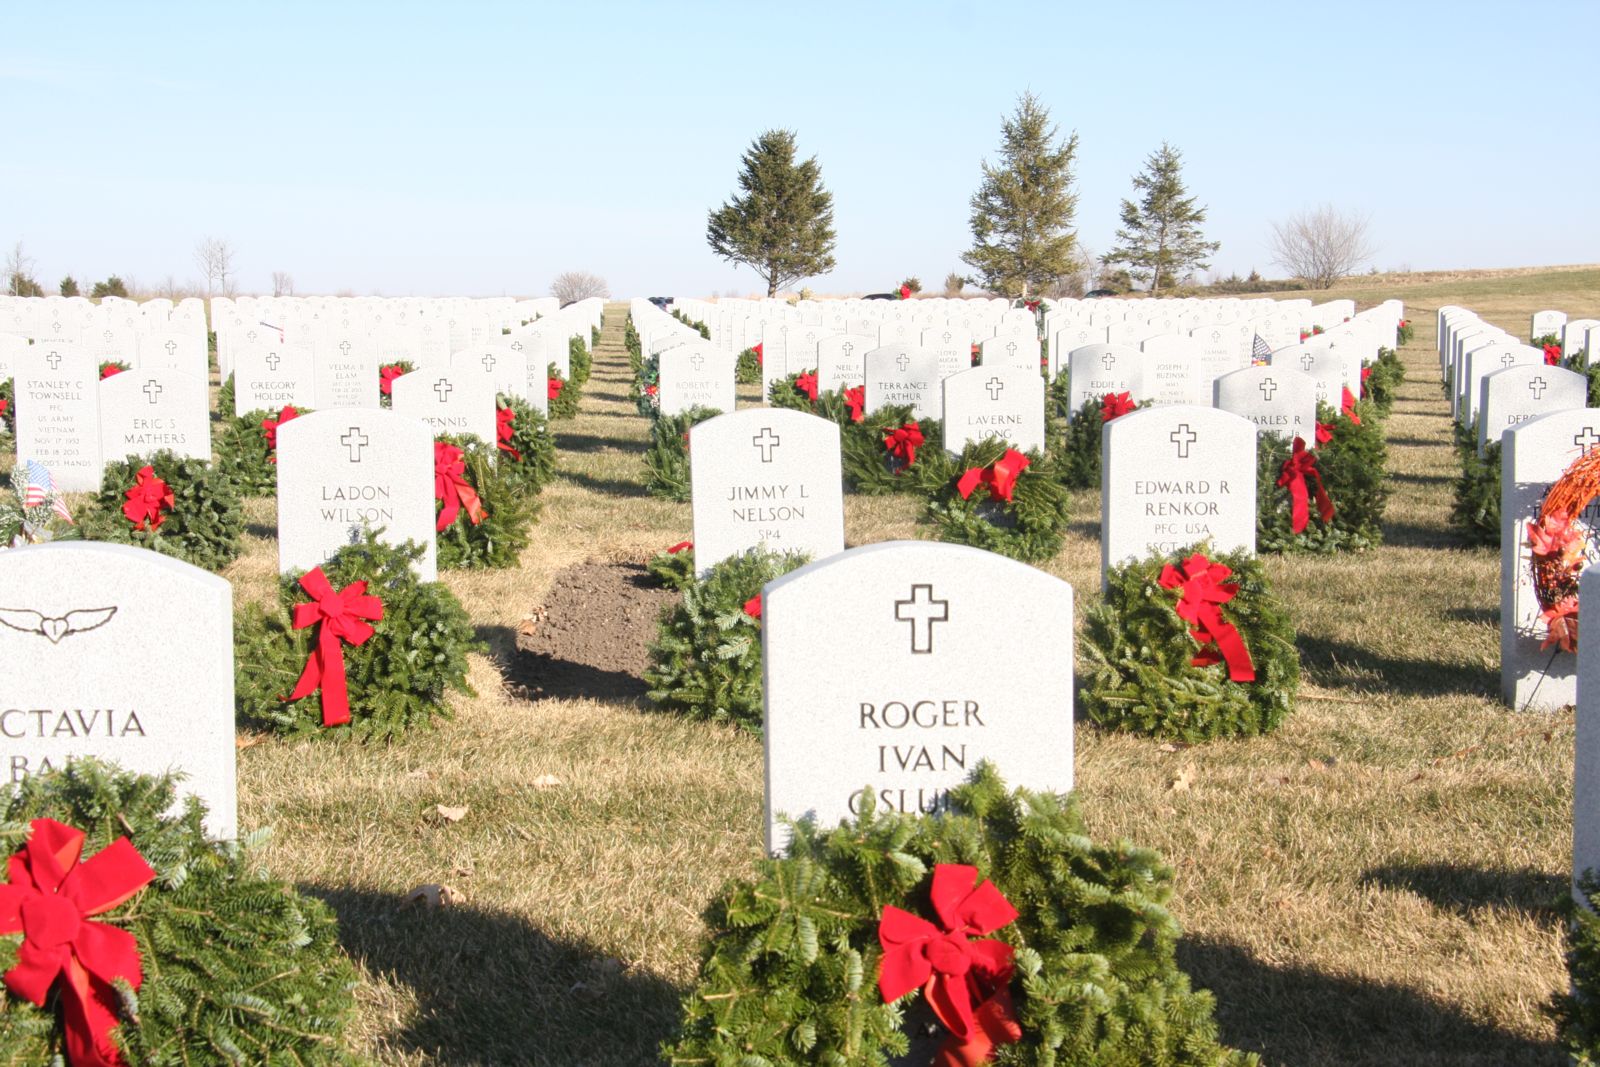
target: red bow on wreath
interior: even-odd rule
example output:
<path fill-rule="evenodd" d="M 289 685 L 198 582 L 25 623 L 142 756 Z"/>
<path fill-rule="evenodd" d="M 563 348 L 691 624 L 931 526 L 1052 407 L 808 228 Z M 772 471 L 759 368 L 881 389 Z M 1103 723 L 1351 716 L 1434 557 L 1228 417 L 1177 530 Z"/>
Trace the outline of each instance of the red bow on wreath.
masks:
<path fill-rule="evenodd" d="M 319 566 L 303 575 L 299 581 L 301 588 L 312 597 L 312 602 L 296 604 L 293 611 L 293 629 L 302 629 L 320 624 L 314 648 L 288 701 L 300 700 L 320 688 L 324 727 L 338 725 L 350 721 L 347 681 L 341 643 L 360 646 L 376 632 L 365 620 L 382 620 L 383 606 L 379 597 L 366 595 L 366 581 L 353 582 L 336 593 Z"/>
<path fill-rule="evenodd" d="M 914 465 L 916 457 L 916 449 L 924 445 L 925 439 L 919 424 L 914 421 L 886 433 L 884 443 L 889 455 L 903 464 L 903 469 Z"/>
<path fill-rule="evenodd" d="M 1356 399 L 1348 387 L 1343 387 L 1342 392 L 1342 414 L 1349 419 L 1356 425 L 1361 425 L 1361 420 L 1356 410 Z"/>
<path fill-rule="evenodd" d="M 1276 485 L 1289 488 L 1291 499 L 1291 529 L 1296 535 L 1304 531 L 1309 519 L 1309 498 L 1307 478 L 1315 480 L 1314 491 L 1319 514 L 1324 523 L 1331 522 L 1336 511 L 1322 481 L 1315 454 L 1307 450 L 1304 440 L 1297 435 L 1294 440 L 1292 454 L 1283 464 Z"/>
<path fill-rule="evenodd" d="M 1555 366 L 1559 365 L 1562 357 L 1562 349 L 1560 345 L 1555 343 L 1547 343 L 1542 346 L 1545 364 L 1551 366 Z"/>
<path fill-rule="evenodd" d="M 898 293 L 901 300 L 906 300 L 910 298 L 911 294 L 911 290 L 908 286 L 902 285 L 899 289 Z"/>
<path fill-rule="evenodd" d="M 844 390 L 843 399 L 850 413 L 852 423 L 859 423 L 863 421 L 865 400 L 864 393 L 864 386 L 855 386 Z"/>
<path fill-rule="evenodd" d="M 1369 395 L 1368 382 L 1374 368 L 1366 366 L 1361 369 L 1360 375 L 1361 387 L 1361 394 L 1364 399 Z"/>
<path fill-rule="evenodd" d="M 33 820 L 29 840 L 8 861 L 8 884 L 0 885 L 0 934 L 23 934 L 16 965 L 3 975 L 8 990 L 42 1008 L 59 977 L 67 1059 L 75 1067 L 126 1067 L 113 1037 L 121 997 L 113 983 L 120 979 L 137 991 L 142 983 L 142 967 L 136 937 L 120 928 L 88 920 L 127 901 L 154 879 L 155 873 L 127 838 L 122 836 L 88 860 L 80 862 L 85 836 L 80 830 L 45 817 Z"/>
<path fill-rule="evenodd" d="M 1032 300 L 1024 300 L 1023 304 L 1026 310 L 1037 313 L 1043 300 L 1037 299 Z"/>
<path fill-rule="evenodd" d="M 806 395 L 810 401 L 815 402 L 818 394 L 818 377 L 815 373 L 803 372 L 797 375 L 795 384 L 798 391 Z"/>
<path fill-rule="evenodd" d="M 460 448 L 443 441 L 435 441 L 435 496 L 443 505 L 436 522 L 436 531 L 443 531 L 456 520 L 462 508 L 466 510 L 471 523 L 475 525 L 481 522 L 485 513 L 478 494 L 466 480 L 464 454 Z"/>
<path fill-rule="evenodd" d="M 763 605 L 762 594 L 758 593 L 743 604 L 741 608 L 743 614 L 756 621 L 761 621 Z"/>
<path fill-rule="evenodd" d="M 104 380 L 110 377 L 123 372 L 126 368 L 119 364 L 114 362 L 109 362 L 102 365 L 100 369 L 100 380 Z"/>
<path fill-rule="evenodd" d="M 565 383 L 561 378 L 549 378 L 547 381 L 547 401 L 553 401 L 559 399 Z"/>
<path fill-rule="evenodd" d="M 125 492 L 126 501 L 122 507 L 122 512 L 136 531 L 159 529 L 165 518 L 164 511 L 169 511 L 175 506 L 175 496 L 166 482 L 154 475 L 153 466 L 147 465 L 138 471 L 135 484 Z"/>
<path fill-rule="evenodd" d="M 1004 455 L 986 467 L 968 469 L 957 482 L 957 489 L 963 499 L 968 499 L 979 484 L 985 485 L 994 499 L 1010 503 L 1013 498 L 1013 489 L 1019 475 L 1031 463 L 1027 456 L 1009 447 Z"/>
<path fill-rule="evenodd" d="M 522 454 L 510 445 L 514 433 L 515 411 L 509 407 L 497 409 L 497 448 L 509 454 L 515 462 L 521 462 Z"/>
<path fill-rule="evenodd" d="M 1320 446 L 1328 443 L 1333 440 L 1334 432 L 1333 424 L 1319 422 L 1315 424 L 1315 430 L 1316 444 Z"/>
<path fill-rule="evenodd" d="M 692 541 L 682 541 L 670 547 L 666 550 L 669 555 L 676 555 L 685 550 L 692 549 L 693 545 Z"/>
<path fill-rule="evenodd" d="M 763 343 L 758 343 L 751 348 L 757 359 L 758 365 L 764 364 Z"/>
<path fill-rule="evenodd" d="M 407 372 L 399 363 L 381 366 L 379 370 L 381 395 L 392 396 L 393 380 Z"/>
<path fill-rule="evenodd" d="M 1130 393 L 1126 392 L 1113 394 L 1109 393 L 1105 394 L 1102 401 L 1102 421 L 1106 422 L 1136 410 L 1136 404 L 1132 401 Z"/>
<path fill-rule="evenodd" d="M 276 463 L 276 432 L 285 423 L 298 417 L 299 413 L 296 408 L 291 405 L 283 408 L 276 419 L 270 418 L 263 420 L 261 425 L 270 455 L 268 456 L 270 462 Z"/>
<path fill-rule="evenodd" d="M 1180 618 L 1191 624 L 1191 637 L 1203 647 L 1191 661 L 1193 666 L 1207 666 L 1222 661 L 1226 662 L 1230 679 L 1235 682 L 1254 682 L 1256 677 L 1250 653 L 1237 629 L 1221 617 L 1220 606 L 1234 598 L 1239 588 L 1237 583 L 1223 583 L 1233 572 L 1225 564 L 1211 562 L 1204 554 L 1195 553 L 1183 562 L 1181 571 L 1168 563 L 1158 579 L 1164 589 L 1181 591 L 1175 610 Z"/>
<path fill-rule="evenodd" d="M 978 869 L 969 865 L 941 864 L 934 867 L 930 896 L 940 926 L 892 905 L 885 906 L 878 930 L 883 955 L 879 978 L 880 994 L 887 1004 L 921 987 L 931 1008 L 951 1035 L 937 1053 L 935 1067 L 963 1067 L 987 1062 L 995 1045 L 1018 1041 L 1022 1036 L 1007 989 L 1014 971 L 1012 946 L 997 940 L 970 940 L 970 936 L 984 936 L 1018 919 L 1018 912 L 991 882 L 978 883 Z"/>

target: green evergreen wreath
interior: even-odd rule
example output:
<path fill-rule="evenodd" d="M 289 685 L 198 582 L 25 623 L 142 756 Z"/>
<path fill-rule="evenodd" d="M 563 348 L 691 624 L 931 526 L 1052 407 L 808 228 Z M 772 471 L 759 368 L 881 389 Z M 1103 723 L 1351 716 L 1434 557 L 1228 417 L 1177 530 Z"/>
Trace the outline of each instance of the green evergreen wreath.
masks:
<path fill-rule="evenodd" d="M 760 381 L 762 374 L 762 363 L 761 356 L 751 347 L 741 351 L 737 358 L 735 370 L 735 379 L 737 384 L 752 384 Z"/>
<path fill-rule="evenodd" d="M 1593 1067 L 1600 1062 L 1600 912 L 1600 881 L 1593 870 L 1584 870 L 1578 881 L 1578 889 L 1587 905 L 1580 904 L 1568 897 L 1561 906 L 1566 923 L 1566 960 L 1570 978 L 1570 991 L 1555 995 L 1548 1008 L 1559 1024 L 1562 1038 L 1578 1067 Z"/>
<path fill-rule="evenodd" d="M 1292 532 L 1290 492 L 1275 485 L 1284 463 L 1291 454 L 1293 444 L 1274 434 L 1258 436 L 1257 547 L 1260 552 L 1296 552 L 1326 554 L 1364 550 L 1382 543 L 1382 519 L 1390 490 L 1386 468 L 1387 456 L 1381 421 L 1366 403 L 1356 406 L 1362 421 L 1359 425 L 1324 404 L 1318 404 L 1318 423 L 1331 427 L 1331 438 L 1315 449 L 1318 470 L 1336 511 L 1332 523 L 1323 523 L 1314 506 L 1308 523 L 1299 535 Z"/>
<path fill-rule="evenodd" d="M 1475 430 L 1457 424 L 1453 427 L 1457 454 L 1462 470 L 1455 483 L 1451 518 L 1452 524 L 1469 545 L 1499 547 L 1501 538 L 1502 447 L 1500 442 L 1487 443 L 1482 457 L 1477 452 Z"/>
<path fill-rule="evenodd" d="M 574 335 L 569 338 L 569 367 L 571 384 L 575 385 L 581 390 L 591 377 L 592 359 L 588 346 L 581 336 Z"/>
<path fill-rule="evenodd" d="M 1083 490 L 1100 488 L 1102 473 L 1102 428 L 1104 423 L 1104 397 L 1092 397 L 1084 401 L 1070 419 L 1066 418 L 1068 395 L 1066 388 L 1067 376 L 1063 373 L 1051 387 L 1051 398 L 1054 414 L 1051 438 L 1055 443 L 1052 448 L 1053 466 L 1058 473 L 1060 482 L 1068 489 Z M 1135 404 L 1135 410 L 1150 406 L 1151 401 L 1146 400 Z"/>
<path fill-rule="evenodd" d="M 386 391 L 383 387 L 385 383 L 384 378 L 384 371 L 394 370 L 399 372 L 394 377 L 400 376 L 412 372 L 416 369 L 413 363 L 407 360 L 395 360 L 380 364 L 378 369 L 380 386 L 379 391 L 379 405 L 384 408 L 392 408 L 392 391 Z"/>
<path fill-rule="evenodd" d="M 1378 358 L 1369 367 L 1363 368 L 1363 397 L 1369 401 L 1381 417 L 1388 417 L 1399 389 L 1405 379 L 1405 368 L 1394 349 L 1385 347 L 1380 349 Z"/>
<path fill-rule="evenodd" d="M 224 473 L 206 461 L 178 456 L 167 449 L 144 458 L 134 456 L 106 462 L 100 491 L 80 521 L 85 539 L 134 545 L 149 549 L 216 572 L 239 556 L 244 524 L 239 489 Z M 136 484 L 139 471 L 149 465 L 155 477 L 165 482 L 174 499 L 171 508 L 163 509 L 159 525 L 144 524 L 142 531 L 123 512 L 128 490 Z"/>
<path fill-rule="evenodd" d="M 1223 737 L 1269 734 L 1292 711 L 1301 676 L 1294 627 L 1284 604 L 1273 592 L 1260 561 L 1243 552 L 1215 553 L 1206 544 L 1169 554 L 1157 554 L 1109 569 L 1105 600 L 1087 613 L 1083 647 L 1090 678 L 1083 697 L 1088 718 L 1105 727 L 1192 743 Z M 1220 607 L 1220 616 L 1240 633 L 1257 675 L 1254 682 L 1233 682 L 1224 663 L 1196 666 L 1192 662 L 1200 647 L 1176 609 L 1181 590 L 1164 588 L 1159 581 L 1167 564 L 1179 569 L 1196 551 L 1233 570 L 1225 582 L 1238 584 L 1237 594 Z"/>
<path fill-rule="evenodd" d="M 691 542 L 684 542 L 674 552 L 671 548 L 655 554 L 645 564 L 648 573 L 666 588 L 680 591 L 689 587 L 695 582 L 694 552 Z"/>
<path fill-rule="evenodd" d="M 219 388 L 216 411 L 224 422 L 235 417 L 235 393 L 234 376 L 231 372 L 221 384 Z"/>
<path fill-rule="evenodd" d="M 101 381 L 115 374 L 125 372 L 132 368 L 127 362 L 119 360 L 105 360 L 98 363 L 98 376 Z"/>
<path fill-rule="evenodd" d="M 982 763 L 968 784 L 951 791 L 951 811 L 935 817 L 876 812 L 869 789 L 856 822 L 832 830 L 799 824 L 783 858 L 758 862 L 756 877 L 726 886 L 705 912 L 709 937 L 696 986 L 685 996 L 680 1034 L 662 1052 L 675 1065 L 886 1067 L 891 1056 L 907 1057 L 915 1038 L 924 1063 L 933 1057 L 920 1020 L 933 1020 L 920 992 L 885 1005 L 877 985 L 882 960 L 878 923 L 890 904 L 926 917 L 930 871 L 941 863 L 974 865 L 1021 914 L 991 936 L 1015 947 L 1015 974 L 1008 986 L 1022 1037 L 995 1049 L 994 1063 L 1023 1067 L 1136 1067 L 1247 1067 L 1257 1059 L 1219 1045 L 1211 993 L 1194 990 L 1174 957 L 1181 930 L 1169 910 L 1174 874 L 1155 852 L 1122 841 L 1100 846 L 1091 840 L 1075 798 L 1020 789 L 1009 793 L 991 764 Z"/>
<path fill-rule="evenodd" d="M 555 469 L 555 442 L 546 417 L 520 396 L 501 394 L 497 398 L 497 411 L 512 411 L 509 438 L 501 437 L 497 442 L 497 462 L 499 471 L 520 494 L 537 495 L 553 480 Z"/>
<path fill-rule="evenodd" d="M 1403 347 L 1411 343 L 1414 336 L 1415 329 L 1409 320 L 1401 320 L 1396 331 L 1396 348 Z"/>
<path fill-rule="evenodd" d="M 548 417 L 551 421 L 572 419 L 576 416 L 581 399 L 582 387 L 569 381 L 561 375 L 553 361 L 547 367 Z"/>
<path fill-rule="evenodd" d="M 630 367 L 633 373 L 637 374 L 642 364 L 643 358 L 641 340 L 635 327 L 630 313 L 624 323 L 624 345 L 628 354 Z"/>
<path fill-rule="evenodd" d="M 12 435 L 15 431 L 14 381 L 10 378 L 0 379 L 0 437 Z"/>
<path fill-rule="evenodd" d="M 649 699 L 663 710 L 675 711 L 691 719 L 733 724 L 760 734 L 763 726 L 763 686 L 759 599 L 754 616 L 745 610 L 767 583 L 803 565 L 808 559 L 799 553 L 778 554 L 758 548 L 715 564 L 704 578 L 685 587 L 680 603 L 663 611 L 656 640 L 649 649 L 651 664 L 644 673 Z"/>
<path fill-rule="evenodd" d="M 1010 502 L 996 498 L 985 484 L 977 486 L 966 499 L 959 494 L 958 481 L 969 469 L 986 467 L 1003 457 L 1010 446 L 1006 441 L 993 437 L 967 445 L 959 457 L 951 457 L 941 448 L 928 457 L 918 478 L 931 496 L 926 513 L 940 540 L 984 549 L 1032 564 L 1052 558 L 1061 548 L 1069 518 L 1069 501 L 1054 469 L 1036 452 L 1028 452 L 1029 463 L 1016 478 Z"/>
<path fill-rule="evenodd" d="M 507 474 L 508 463 L 496 463 L 489 448 L 473 435 L 440 435 L 435 440 L 461 448 L 465 465 L 465 481 L 476 492 L 483 509 L 481 521 L 473 524 L 467 507 L 462 507 L 452 522 L 436 533 L 437 566 L 442 569 L 507 568 L 515 565 L 520 554 L 530 541 L 530 530 L 539 510 L 539 502 Z M 436 516 L 443 511 L 443 502 L 436 499 Z"/>
<path fill-rule="evenodd" d="M 631 383 L 629 395 L 640 414 L 653 418 L 659 414 L 659 355 L 652 355 L 642 362 Z"/>
<path fill-rule="evenodd" d="M 768 399 L 771 406 L 798 410 L 810 413 L 816 413 L 817 402 L 800 390 L 797 381 L 803 374 L 815 377 L 816 369 L 810 369 L 794 373 L 773 381 L 769 389 Z"/>
<path fill-rule="evenodd" d="M 942 422 L 934 419 L 915 419 L 911 405 L 889 405 L 867 416 L 859 423 L 853 423 L 846 416 L 841 419 L 841 458 L 845 482 L 852 491 L 865 495 L 884 495 L 894 493 L 924 493 L 926 489 L 917 474 L 938 453 L 943 453 Z M 908 465 L 892 454 L 886 442 L 894 431 L 913 424 L 922 432 L 924 442 L 915 449 L 915 462 Z M 829 405 L 830 414 L 844 415 L 843 401 Z M 840 397 L 836 391 L 819 396 L 819 403 L 825 399 Z"/>
<path fill-rule="evenodd" d="M 692 426 L 722 414 L 719 409 L 694 406 L 676 415 L 662 416 L 652 424 L 650 443 L 645 455 L 647 478 L 646 488 L 650 494 L 664 499 L 685 502 L 690 499 L 690 474 L 688 434 Z"/>
<path fill-rule="evenodd" d="M 179 815 L 167 815 L 176 797 L 175 776 L 136 776 L 90 758 L 51 773 L 25 778 L 6 804 L 0 846 L 14 855 L 30 836 L 33 819 L 52 819 L 85 834 L 85 859 L 125 836 L 156 875 L 133 899 L 91 919 L 132 934 L 141 960 L 142 983 L 138 990 L 119 989 L 123 1006 L 113 1035 L 129 1067 L 188 1064 L 338 1065 L 358 1062 L 341 1047 L 343 1032 L 354 1014 L 357 973 L 338 945 L 336 918 L 324 903 L 266 875 L 253 851 L 264 834 L 233 842 L 209 842 L 202 823 L 206 808 L 198 798 L 185 799 Z M 0 1014 L 0 1061 L 10 1064 L 65 1064 L 56 1003 L 42 1010 L 21 997 L 7 996 Z M 22 938 L 14 934 L 0 941 L 0 968 L 13 967 Z"/>
<path fill-rule="evenodd" d="M 310 600 L 299 584 L 299 570 L 280 577 L 278 604 L 269 612 L 254 604 L 237 614 L 235 625 L 236 710 L 242 723 L 294 736 L 341 736 L 365 741 L 398 739 L 409 729 L 430 727 L 434 718 L 454 717 L 446 699 L 450 689 L 469 695 L 467 653 L 486 650 L 476 638 L 465 609 L 443 583 L 419 581 L 413 567 L 425 550 L 411 541 L 396 547 L 381 542 L 368 530 L 361 541 L 342 549 L 320 568 L 336 591 L 356 581 L 367 581 L 367 593 L 382 599 L 383 620 L 373 623 L 374 635 L 360 645 L 343 645 L 351 718 L 348 724 L 324 728 L 319 698 L 314 695 L 291 703 L 283 700 L 293 691 L 316 641 L 317 627 L 292 628 L 293 606 Z"/>
<path fill-rule="evenodd" d="M 275 449 L 270 447 L 263 424 L 268 420 L 278 420 L 282 411 L 255 410 L 240 416 L 224 417 L 213 444 L 217 468 L 236 485 L 243 496 L 275 496 L 277 471 Z M 296 408 L 296 417 L 310 414 L 311 408 Z"/>

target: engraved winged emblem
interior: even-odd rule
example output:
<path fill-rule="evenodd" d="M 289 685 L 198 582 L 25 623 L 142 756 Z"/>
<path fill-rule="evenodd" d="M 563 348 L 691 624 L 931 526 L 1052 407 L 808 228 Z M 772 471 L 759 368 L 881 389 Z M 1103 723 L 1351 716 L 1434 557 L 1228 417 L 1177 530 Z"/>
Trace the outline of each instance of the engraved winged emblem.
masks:
<path fill-rule="evenodd" d="M 60 617 L 48 617 L 37 611 L 29 609 L 0 608 L 0 625 L 20 632 L 44 635 L 52 644 L 58 644 L 64 637 L 98 628 L 108 622 L 117 613 L 118 607 L 73 610 Z"/>

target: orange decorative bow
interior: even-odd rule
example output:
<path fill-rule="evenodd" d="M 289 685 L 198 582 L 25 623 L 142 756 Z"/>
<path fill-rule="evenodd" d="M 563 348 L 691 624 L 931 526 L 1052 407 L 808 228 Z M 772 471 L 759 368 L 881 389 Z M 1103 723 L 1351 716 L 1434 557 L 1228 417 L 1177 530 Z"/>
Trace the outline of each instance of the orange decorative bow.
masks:
<path fill-rule="evenodd" d="M 1315 480 L 1314 490 L 1319 514 L 1324 523 L 1331 522 L 1336 511 L 1322 481 L 1315 454 L 1307 450 L 1304 440 L 1295 436 L 1292 454 L 1283 464 L 1275 485 L 1288 488 L 1291 496 L 1291 528 L 1293 533 L 1300 534 L 1309 522 L 1309 497 L 1307 479 Z"/>
<path fill-rule="evenodd" d="M 968 499 L 979 484 L 985 484 L 992 498 L 1008 503 L 1012 501 L 1014 486 L 1021 472 L 1031 464 L 1027 456 L 1009 447 L 1004 455 L 986 467 L 968 469 L 957 482 L 957 489 L 963 499 Z"/>
<path fill-rule="evenodd" d="M 125 492 L 126 501 L 122 507 L 122 512 L 136 531 L 155 530 L 165 521 L 164 511 L 169 511 L 175 506 L 175 496 L 166 482 L 154 475 L 153 466 L 147 465 L 138 471 L 135 485 Z"/>
<path fill-rule="evenodd" d="M 1230 679 L 1235 682 L 1254 682 L 1256 678 L 1252 659 L 1242 637 L 1234 626 L 1223 619 L 1219 608 L 1238 594 L 1238 583 L 1223 583 L 1233 572 L 1225 564 L 1211 562 L 1204 554 L 1195 553 L 1183 562 L 1181 571 L 1168 563 L 1158 579 L 1163 588 L 1181 592 L 1175 609 L 1180 618 L 1191 624 L 1191 636 L 1202 648 L 1190 662 L 1195 666 L 1207 666 L 1222 661 L 1226 662 Z"/>
<path fill-rule="evenodd" d="M 436 531 L 442 531 L 454 523 L 463 507 L 473 525 L 480 523 L 485 515 L 478 493 L 465 479 L 465 461 L 463 451 L 458 447 L 442 441 L 435 441 L 435 496 L 442 504 L 436 523 Z"/>
<path fill-rule="evenodd" d="M 311 602 L 296 604 L 293 610 L 293 629 L 301 629 L 320 624 L 315 646 L 288 701 L 300 700 L 320 688 L 324 726 L 338 725 L 350 721 L 347 681 L 341 643 L 360 646 L 376 632 L 365 620 L 382 620 L 383 606 L 379 597 L 366 595 L 366 581 L 355 581 L 336 593 L 319 566 L 306 574 L 298 581 L 303 590 L 313 598 Z"/>

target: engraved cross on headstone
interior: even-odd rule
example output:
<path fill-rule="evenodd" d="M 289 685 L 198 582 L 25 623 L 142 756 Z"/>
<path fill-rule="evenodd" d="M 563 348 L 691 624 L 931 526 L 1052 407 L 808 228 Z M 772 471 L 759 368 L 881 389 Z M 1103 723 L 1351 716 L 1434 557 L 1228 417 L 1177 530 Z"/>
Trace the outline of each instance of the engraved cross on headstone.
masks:
<path fill-rule="evenodd" d="M 276 371 L 282 358 L 276 353 L 269 353 L 265 361 L 271 371 Z"/>
<path fill-rule="evenodd" d="M 170 339 L 169 339 L 164 346 L 170 358 L 173 357 L 178 346 L 176 342 Z"/>
<path fill-rule="evenodd" d="M 1014 359 L 1018 348 L 1016 341 L 1012 340 L 1007 344 L 1006 349 L 1007 354 Z"/>
<path fill-rule="evenodd" d="M 1258 384 L 1258 388 L 1261 392 L 1265 401 L 1270 401 L 1277 388 L 1275 380 L 1271 378 L 1264 378 Z"/>
<path fill-rule="evenodd" d="M 1100 361 L 1104 370 L 1109 371 L 1116 362 L 1116 357 L 1111 353 L 1107 352 L 1102 355 Z"/>
<path fill-rule="evenodd" d="M 146 383 L 142 391 L 147 395 L 149 404 L 153 405 L 157 403 L 159 396 L 162 391 L 162 386 L 153 379 L 149 379 Z"/>
<path fill-rule="evenodd" d="M 895 619 L 911 624 L 911 654 L 932 654 L 933 623 L 949 621 L 949 601 L 934 599 L 930 584 L 914 584 L 908 599 L 895 601 Z"/>
<path fill-rule="evenodd" d="M 369 442 L 369 438 L 360 431 L 358 427 L 350 427 L 347 433 L 340 438 L 340 443 L 345 445 L 349 450 L 349 458 L 351 463 L 361 463 L 361 451 Z"/>
<path fill-rule="evenodd" d="M 1573 438 L 1574 444 L 1580 448 L 1586 453 L 1600 443 L 1600 434 L 1591 427 L 1586 427 Z"/>
<path fill-rule="evenodd" d="M 703 354 L 696 353 L 691 356 L 689 361 L 696 372 L 700 372 L 704 366 L 705 358 Z"/>
<path fill-rule="evenodd" d="M 1500 361 L 1503 367 L 1508 368 L 1515 362 L 1516 358 L 1514 354 L 1508 351 L 1502 354 Z"/>
<path fill-rule="evenodd" d="M 347 358 L 352 347 L 351 343 L 347 340 L 342 340 L 338 347 L 342 354 Z"/>
<path fill-rule="evenodd" d="M 1543 391 L 1547 388 L 1547 384 L 1542 377 L 1536 377 L 1528 382 L 1528 387 L 1535 400 L 1541 400 Z"/>
<path fill-rule="evenodd" d="M 1168 437 L 1177 446 L 1179 458 L 1189 458 L 1189 447 L 1198 440 L 1198 435 L 1186 424 L 1180 424 Z"/>
<path fill-rule="evenodd" d="M 766 463 L 772 462 L 772 453 L 781 443 L 780 438 L 772 431 L 771 427 L 763 427 L 759 434 L 752 438 L 752 444 L 761 451 L 761 462 Z"/>
<path fill-rule="evenodd" d="M 896 358 L 896 363 L 902 373 L 908 369 L 910 362 L 910 358 L 906 353 L 902 353 Z"/>
<path fill-rule="evenodd" d="M 846 341 L 841 347 L 841 351 L 845 357 L 849 357 L 854 350 L 855 347 L 853 342 Z"/>
<path fill-rule="evenodd" d="M 497 361 L 494 355 L 486 352 L 481 362 L 485 369 L 486 373 L 492 374 Z"/>
<path fill-rule="evenodd" d="M 52 370 L 57 369 L 62 358 L 59 353 L 52 351 L 46 356 L 46 360 Z"/>
<path fill-rule="evenodd" d="M 1310 352 L 1306 352 L 1300 357 L 1300 361 L 1304 370 L 1309 372 L 1313 363 L 1315 362 L 1315 358 Z"/>
<path fill-rule="evenodd" d="M 989 393 L 991 401 L 997 401 L 1004 387 L 1004 383 L 997 376 L 992 378 L 985 384 Z"/>
<path fill-rule="evenodd" d="M 438 379 L 433 387 L 433 391 L 438 395 L 440 403 L 447 403 L 449 395 L 453 390 L 453 386 L 447 379 Z"/>

